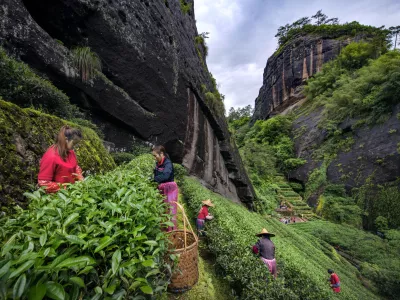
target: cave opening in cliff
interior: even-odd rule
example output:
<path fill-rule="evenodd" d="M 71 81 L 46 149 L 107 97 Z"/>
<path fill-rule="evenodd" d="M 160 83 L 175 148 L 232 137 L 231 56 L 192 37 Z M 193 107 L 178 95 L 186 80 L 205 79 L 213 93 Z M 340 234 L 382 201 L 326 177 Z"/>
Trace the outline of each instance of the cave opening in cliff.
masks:
<path fill-rule="evenodd" d="M 69 48 L 83 44 L 86 36 L 85 32 L 86 28 L 85 21 L 89 16 L 91 12 L 75 6 L 66 4 L 66 1 L 58 0 L 43 0 L 39 1 L 29 0 L 22 0 L 26 8 L 32 17 L 40 27 L 50 35 L 54 39 L 65 46 Z"/>

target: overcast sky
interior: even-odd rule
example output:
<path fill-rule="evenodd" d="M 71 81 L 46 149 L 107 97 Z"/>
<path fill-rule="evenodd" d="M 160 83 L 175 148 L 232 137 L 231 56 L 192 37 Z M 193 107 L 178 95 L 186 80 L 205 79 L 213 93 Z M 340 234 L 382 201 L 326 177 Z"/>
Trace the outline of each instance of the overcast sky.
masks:
<path fill-rule="evenodd" d="M 333 1 L 321 0 L 317 1 L 307 0 L 195 0 L 195 10 L 198 32 L 210 32 L 207 42 L 209 49 L 209 54 L 207 58 L 207 64 L 220 86 L 220 92 L 225 95 L 225 106 L 228 112 L 230 107 L 241 107 L 249 104 L 253 105 L 262 84 L 263 72 L 268 58 L 275 50 L 277 46 L 275 35 L 279 26 L 291 23 L 304 16 L 312 16 L 320 9 L 329 17 L 338 17 L 341 23 L 355 21 L 368 25 L 379 26 L 386 25 L 386 27 L 400 25 L 400 0 L 339 0 Z"/>

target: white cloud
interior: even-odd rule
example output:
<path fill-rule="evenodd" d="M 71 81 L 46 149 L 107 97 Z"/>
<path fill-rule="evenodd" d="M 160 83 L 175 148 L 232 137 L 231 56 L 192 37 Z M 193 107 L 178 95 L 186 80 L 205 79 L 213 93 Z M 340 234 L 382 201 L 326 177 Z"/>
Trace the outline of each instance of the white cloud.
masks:
<path fill-rule="evenodd" d="M 220 86 L 220 92 L 226 96 L 225 103 L 227 110 L 232 106 L 237 107 L 250 104 L 254 107 L 254 101 L 262 85 L 263 73 L 267 60 L 272 54 L 276 48 L 277 42 L 274 36 L 279 26 L 292 22 L 304 16 L 310 16 L 320 9 L 330 17 L 338 17 L 341 22 L 346 22 L 355 20 L 363 24 L 378 26 L 384 25 L 389 26 L 398 25 L 400 10 L 400 1 L 392 0 L 363 0 L 352 1 L 346 0 L 328 1 L 306 0 L 302 1 L 290 0 L 277 1 L 273 0 L 194 0 L 198 32 L 210 32 L 210 37 L 207 41 L 209 48 L 209 55 L 207 59 L 207 64 Z"/>

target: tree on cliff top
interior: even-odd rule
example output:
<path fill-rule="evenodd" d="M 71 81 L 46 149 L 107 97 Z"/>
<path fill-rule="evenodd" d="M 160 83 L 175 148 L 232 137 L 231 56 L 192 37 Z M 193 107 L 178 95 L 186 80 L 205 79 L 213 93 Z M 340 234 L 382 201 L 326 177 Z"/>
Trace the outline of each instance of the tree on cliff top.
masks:
<path fill-rule="evenodd" d="M 389 29 L 391 33 L 392 37 L 393 35 L 395 36 L 394 49 L 396 49 L 397 43 L 397 37 L 400 32 L 400 24 L 399 26 L 395 26 L 389 27 Z"/>

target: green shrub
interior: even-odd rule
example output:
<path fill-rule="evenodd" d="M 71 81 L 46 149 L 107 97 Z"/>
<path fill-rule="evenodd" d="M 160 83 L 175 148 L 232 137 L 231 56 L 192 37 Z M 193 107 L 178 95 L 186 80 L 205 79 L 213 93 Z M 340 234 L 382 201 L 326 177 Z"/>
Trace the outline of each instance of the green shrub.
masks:
<path fill-rule="evenodd" d="M 184 0 L 180 0 L 180 4 L 181 12 L 182 10 L 183 14 L 187 14 L 191 11 L 192 7 L 192 3 L 189 3 Z"/>
<path fill-rule="evenodd" d="M 90 47 L 77 47 L 72 50 L 72 56 L 75 68 L 79 70 L 81 77 L 81 81 L 86 82 L 95 77 L 96 71 L 101 72 L 101 61 L 98 55 L 91 51 Z"/>
<path fill-rule="evenodd" d="M 378 185 L 372 184 L 372 178 L 370 178 L 367 183 L 359 188 L 353 190 L 353 194 L 359 206 L 363 208 L 365 212 L 364 221 L 365 228 L 370 229 L 375 229 L 375 221 L 380 216 L 387 218 L 389 228 L 400 228 L 400 190 L 398 186 L 399 182 L 398 180 L 393 182 L 387 183 L 383 185 Z"/>
<path fill-rule="evenodd" d="M 201 46 L 204 52 L 204 56 L 207 57 L 208 55 L 208 47 L 206 43 L 205 39 L 208 38 L 208 32 L 204 32 L 198 35 L 194 38 L 196 47 L 198 49 L 197 47 Z"/>
<path fill-rule="evenodd" d="M 305 200 L 309 200 L 307 199 L 312 195 L 317 192 L 326 185 L 327 181 L 327 177 L 326 173 L 327 169 L 327 165 L 325 161 L 321 164 L 320 168 L 315 168 L 311 173 L 308 178 L 307 182 L 305 186 L 305 192 L 304 196 Z"/>
<path fill-rule="evenodd" d="M 217 97 L 215 93 L 210 92 L 206 92 L 205 95 L 205 99 L 207 104 L 211 109 L 212 111 L 216 112 L 218 116 L 224 116 L 225 112 L 225 108 L 223 103 L 221 99 Z"/>
<path fill-rule="evenodd" d="M 83 126 L 92 129 L 100 138 L 100 139 L 104 140 L 105 137 L 103 132 L 101 131 L 99 127 L 90 121 L 85 119 L 78 118 L 74 118 L 70 121 L 81 126 Z"/>
<path fill-rule="evenodd" d="M 294 182 L 290 182 L 289 184 L 292 189 L 296 192 L 304 191 L 303 190 L 303 185 L 299 183 Z"/>
<path fill-rule="evenodd" d="M 384 231 L 388 229 L 388 222 L 387 218 L 386 218 L 382 216 L 378 216 L 375 220 L 375 227 L 376 227 L 378 231 Z"/>
<path fill-rule="evenodd" d="M 32 107 L 58 116 L 62 118 L 70 119 L 75 118 L 82 118 L 83 114 L 79 112 L 78 108 L 70 103 L 68 97 L 54 86 L 51 82 L 40 77 L 33 72 L 27 65 L 12 58 L 7 55 L 4 49 L 0 48 L 0 97 L 16 104 L 23 108 Z"/>
<path fill-rule="evenodd" d="M 163 259 L 167 249 L 166 235 L 160 229 L 160 224 L 169 224 L 169 216 L 165 214 L 165 206 L 157 189 L 147 178 L 151 172 L 153 166 L 151 156 L 136 158 L 132 163 L 117 169 L 102 176 L 88 177 L 85 181 L 74 184 L 56 194 L 45 194 L 42 190 L 24 194 L 31 200 L 28 210 L 19 209 L 14 217 L 0 219 L 1 225 L 0 235 L 1 239 L 0 271 L 1 285 L 0 293 L 2 299 L 42 299 L 44 295 L 53 299 L 80 299 L 84 298 L 99 299 L 105 297 L 109 299 L 117 299 L 137 297 L 145 295 L 159 295 L 165 291 L 169 276 L 164 271 L 172 269 Z"/>
<path fill-rule="evenodd" d="M 383 55 L 362 68 L 355 71 L 350 72 L 339 65 L 340 59 L 342 65 L 347 64 L 356 66 L 361 63 L 358 59 L 362 56 L 364 61 L 367 56 L 359 53 L 357 47 L 354 47 L 353 51 L 349 51 L 347 58 L 341 57 L 325 65 L 322 72 L 318 73 L 315 77 L 309 80 L 306 89 L 307 98 L 314 103 L 315 106 L 324 106 L 324 116 L 319 123 L 326 127 L 331 124 L 336 125 L 349 117 L 366 117 L 366 122 L 370 124 L 376 123 L 384 120 L 387 115 L 391 113 L 392 108 L 398 101 L 397 95 L 400 93 L 400 86 L 398 83 L 400 80 L 400 52 L 396 51 L 391 51 Z"/>
<path fill-rule="evenodd" d="M 128 152 L 113 152 L 115 153 L 111 153 L 111 155 L 113 158 L 115 162 L 118 166 L 131 161 L 137 156 L 133 154 Z"/>

